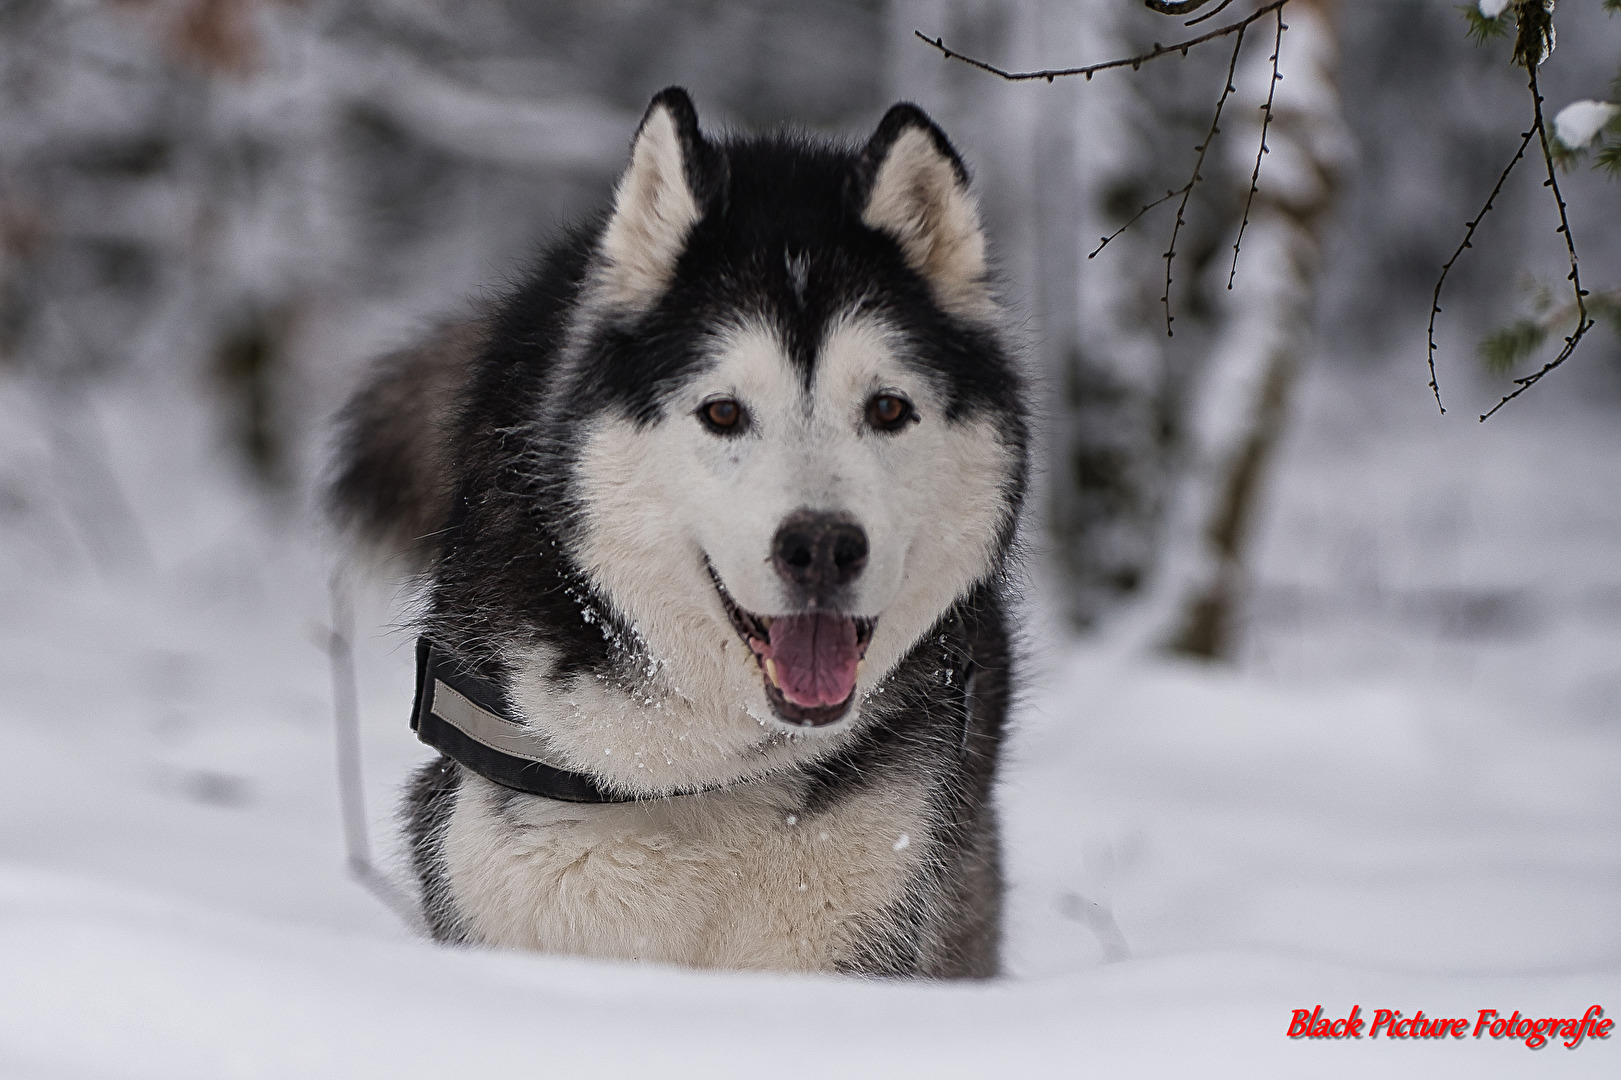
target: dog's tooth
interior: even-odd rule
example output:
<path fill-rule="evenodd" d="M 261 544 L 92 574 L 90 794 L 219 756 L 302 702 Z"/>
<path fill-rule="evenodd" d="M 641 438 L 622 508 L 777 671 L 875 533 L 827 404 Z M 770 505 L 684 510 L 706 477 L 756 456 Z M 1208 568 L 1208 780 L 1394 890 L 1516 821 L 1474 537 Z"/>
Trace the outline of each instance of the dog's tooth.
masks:
<path fill-rule="evenodd" d="M 770 658 L 766 658 L 764 662 L 764 668 L 767 676 L 773 686 L 780 689 L 780 685 L 778 680 L 775 662 Z"/>

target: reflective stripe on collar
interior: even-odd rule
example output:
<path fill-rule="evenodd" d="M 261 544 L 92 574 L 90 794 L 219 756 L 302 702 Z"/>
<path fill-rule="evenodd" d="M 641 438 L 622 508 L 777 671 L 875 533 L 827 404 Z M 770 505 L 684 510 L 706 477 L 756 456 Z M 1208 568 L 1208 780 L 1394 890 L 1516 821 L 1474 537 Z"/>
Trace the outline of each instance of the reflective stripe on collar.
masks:
<path fill-rule="evenodd" d="M 498 684 L 473 672 L 424 636 L 417 642 L 417 688 L 411 724 L 419 739 L 490 782 L 530 794 L 577 803 L 612 803 L 633 801 L 634 796 L 610 794 L 588 775 L 568 769 L 542 737 L 526 728 L 506 710 L 504 693 Z"/>

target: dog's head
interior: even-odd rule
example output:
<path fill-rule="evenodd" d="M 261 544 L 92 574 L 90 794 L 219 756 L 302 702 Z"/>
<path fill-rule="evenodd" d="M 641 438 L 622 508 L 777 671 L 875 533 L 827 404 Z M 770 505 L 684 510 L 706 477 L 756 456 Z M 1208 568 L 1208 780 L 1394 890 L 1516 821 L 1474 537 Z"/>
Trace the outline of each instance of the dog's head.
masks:
<path fill-rule="evenodd" d="M 586 694 L 600 711 L 613 683 L 685 741 L 732 745 L 731 725 L 756 743 L 784 730 L 846 729 L 897 664 L 973 586 L 1001 569 L 1025 484 L 1025 431 L 1018 376 L 1003 343 L 977 210 L 964 166 L 942 132 L 916 106 L 896 105 L 859 151 L 790 136 L 717 142 L 704 138 L 686 93 L 674 88 L 656 96 L 639 129 L 610 214 L 583 253 L 552 369 L 526 432 L 530 457 L 562 460 L 549 494 L 565 507 L 557 538 L 583 585 L 580 608 L 614 640 L 617 672 L 582 675 L 560 696 L 577 706 L 566 716 L 542 700 L 559 692 L 539 649 L 517 695 L 577 757 L 605 728 L 578 704 Z M 648 733 L 650 755 L 672 761 L 666 740 Z"/>

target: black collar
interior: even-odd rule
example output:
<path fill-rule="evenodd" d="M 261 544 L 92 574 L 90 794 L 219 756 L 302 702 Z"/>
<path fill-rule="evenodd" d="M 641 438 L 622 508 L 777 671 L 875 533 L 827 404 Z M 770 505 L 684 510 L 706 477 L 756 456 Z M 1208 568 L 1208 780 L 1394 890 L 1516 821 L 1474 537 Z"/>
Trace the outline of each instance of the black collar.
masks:
<path fill-rule="evenodd" d="M 557 800 L 581 803 L 612 803 L 633 801 L 634 796 L 610 794 L 585 774 L 562 767 L 542 740 L 513 717 L 498 683 L 477 674 L 425 636 L 417 641 L 417 682 L 411 724 L 419 739 L 487 780 L 512 789 Z"/>

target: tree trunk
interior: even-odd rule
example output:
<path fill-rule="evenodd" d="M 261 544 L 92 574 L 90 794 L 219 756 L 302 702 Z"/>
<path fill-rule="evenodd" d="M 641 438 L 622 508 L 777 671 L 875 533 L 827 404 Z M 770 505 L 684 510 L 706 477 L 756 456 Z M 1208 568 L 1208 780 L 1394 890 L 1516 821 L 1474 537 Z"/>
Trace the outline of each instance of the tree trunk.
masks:
<path fill-rule="evenodd" d="M 1140 221 L 1091 258 L 1101 241 L 1152 195 L 1161 164 L 1156 161 L 1156 143 L 1167 142 L 1154 106 L 1141 92 L 1143 74 L 1125 70 L 1033 88 L 1063 114 L 1041 145 L 1062 148 L 1061 168 L 1038 168 L 1046 256 L 1041 295 L 1054 411 L 1050 446 L 1051 504 L 1046 517 L 1066 583 L 1065 610 L 1075 627 L 1089 628 L 1138 590 L 1153 566 L 1164 497 L 1169 376 L 1165 335 L 1158 319 L 1157 285 L 1152 276 L 1165 240 L 1157 220 Z M 1050 5 L 1056 23 L 1047 36 L 1064 44 L 1053 60 L 1088 62 L 1128 55 L 1136 50 L 1123 21 L 1140 13 L 1109 0 Z"/>
<path fill-rule="evenodd" d="M 1236 647 L 1247 545 L 1270 458 L 1285 421 L 1293 378 L 1310 343 L 1323 226 L 1346 150 L 1334 74 L 1336 47 L 1330 0 L 1295 0 L 1286 9 L 1288 32 L 1284 35 L 1265 156 L 1223 322 L 1189 406 L 1184 470 L 1172 498 L 1159 569 L 1145 602 L 1121 630 L 1128 644 L 1210 659 L 1231 658 Z M 1262 110 L 1273 72 L 1273 25 L 1256 25 L 1238 76 L 1239 118 L 1222 136 L 1232 172 L 1249 181 L 1261 138 Z M 1223 258 L 1213 270 L 1227 274 L 1229 260 Z"/>

